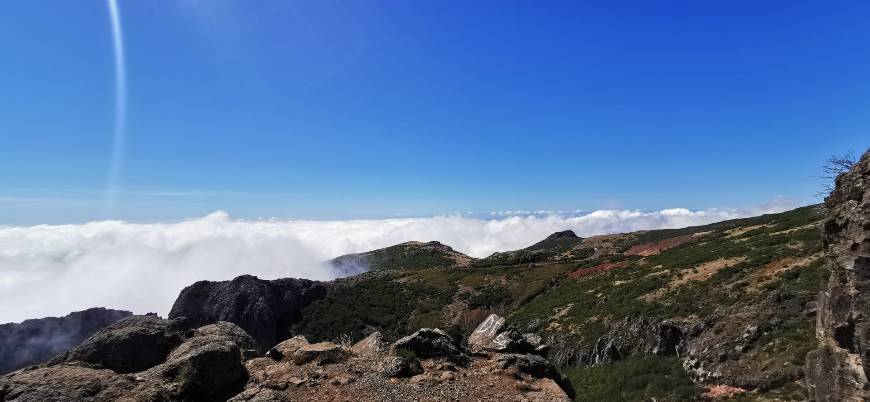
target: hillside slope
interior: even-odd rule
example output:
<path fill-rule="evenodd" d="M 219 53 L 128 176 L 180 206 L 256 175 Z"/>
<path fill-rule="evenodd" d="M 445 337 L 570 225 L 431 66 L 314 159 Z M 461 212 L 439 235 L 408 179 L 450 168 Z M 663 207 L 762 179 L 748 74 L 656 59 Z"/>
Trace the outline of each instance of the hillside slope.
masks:
<path fill-rule="evenodd" d="M 813 348 L 815 297 L 826 274 L 822 264 L 821 219 L 812 206 L 781 213 L 681 229 L 648 231 L 581 239 L 571 234 L 557 234 L 527 249 L 499 254 L 472 263 L 472 270 L 447 267 L 372 272 L 336 282 L 324 298 L 306 307 L 294 331 L 315 340 L 336 339 L 345 334 L 356 340 L 377 329 L 392 337 L 424 327 L 447 327 L 452 334 L 466 334 L 490 313 L 504 314 L 513 326 L 542 334 L 551 345 L 550 360 L 574 373 L 577 380 L 591 374 L 581 367 L 620 361 L 629 357 L 642 359 L 633 365 L 669 367 L 668 356 L 679 356 L 677 371 L 701 384 L 727 384 L 739 392 L 750 391 L 771 397 L 803 395 L 799 384 L 805 354 Z"/>
<path fill-rule="evenodd" d="M 475 259 L 452 249 L 448 246 L 436 241 L 424 242 L 412 241 L 363 253 L 343 255 L 328 262 L 334 267 L 345 274 L 354 274 L 367 271 L 390 270 L 461 267 L 466 267 Z"/>

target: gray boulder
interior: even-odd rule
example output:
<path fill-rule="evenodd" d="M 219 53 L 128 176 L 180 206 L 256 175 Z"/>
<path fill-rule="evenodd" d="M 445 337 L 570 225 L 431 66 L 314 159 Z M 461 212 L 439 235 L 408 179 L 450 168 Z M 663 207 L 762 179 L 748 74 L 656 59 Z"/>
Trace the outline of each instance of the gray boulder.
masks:
<path fill-rule="evenodd" d="M 417 357 L 425 359 L 432 358 L 444 358 L 461 363 L 467 361 L 468 357 L 464 350 L 454 342 L 453 338 L 441 329 L 424 328 L 419 330 L 411 335 L 401 338 L 392 345 L 392 350 L 405 350 L 412 353 Z"/>

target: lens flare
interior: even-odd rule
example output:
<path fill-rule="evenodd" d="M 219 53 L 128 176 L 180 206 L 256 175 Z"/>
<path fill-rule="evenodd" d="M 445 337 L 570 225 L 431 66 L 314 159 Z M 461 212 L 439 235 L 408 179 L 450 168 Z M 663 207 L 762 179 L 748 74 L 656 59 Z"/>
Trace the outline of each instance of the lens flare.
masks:
<path fill-rule="evenodd" d="M 126 73 L 122 31 L 119 8 L 116 0 L 107 0 L 110 16 L 114 54 L 115 80 L 115 117 L 108 182 L 106 187 L 105 204 L 105 214 L 110 217 L 114 212 L 116 197 L 120 183 L 121 177 L 125 143 L 126 117 Z"/>

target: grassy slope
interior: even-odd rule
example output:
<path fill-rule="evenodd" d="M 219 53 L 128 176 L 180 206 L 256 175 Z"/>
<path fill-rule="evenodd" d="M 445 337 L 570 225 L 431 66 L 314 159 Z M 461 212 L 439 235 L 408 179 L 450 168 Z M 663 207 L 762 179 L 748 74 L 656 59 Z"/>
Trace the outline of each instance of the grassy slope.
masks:
<path fill-rule="evenodd" d="M 523 326 L 534 320 L 543 321 L 542 332 L 566 334 L 580 342 L 592 342 L 608 330 L 609 323 L 625 318 L 647 316 L 675 319 L 694 319 L 712 316 L 723 317 L 762 305 L 776 314 L 781 324 L 766 332 L 753 344 L 752 357 L 765 366 L 798 365 L 812 342 L 812 317 L 787 306 L 801 305 L 813 300 L 826 275 L 819 257 L 822 248 L 817 216 L 811 206 L 787 212 L 682 229 L 641 232 L 621 237 L 615 249 L 626 250 L 630 247 L 680 236 L 694 235 L 689 242 L 648 257 L 614 254 L 592 260 L 585 254 L 572 261 L 463 269 L 447 268 L 399 270 L 361 278 L 336 287 L 325 300 L 313 304 L 304 311 L 304 320 L 295 330 L 316 339 L 333 339 L 346 332 L 356 340 L 372 329 L 386 329 L 389 335 L 398 336 L 422 327 L 440 327 L 467 334 L 487 313 L 496 312 L 507 316 L 510 322 Z M 634 370 L 645 365 L 670 370 L 666 363 L 638 358 L 634 363 L 593 370 Z M 583 368 L 568 372 L 585 374 L 571 376 L 579 390 L 598 372 Z M 631 381 L 620 385 L 630 395 L 636 391 L 654 395 L 657 391 L 638 391 Z M 729 332 L 727 319 L 711 330 Z M 576 279 L 569 275 L 578 272 L 594 272 Z M 612 269 L 596 273 L 604 262 Z M 731 262 L 717 267 L 717 259 Z"/>

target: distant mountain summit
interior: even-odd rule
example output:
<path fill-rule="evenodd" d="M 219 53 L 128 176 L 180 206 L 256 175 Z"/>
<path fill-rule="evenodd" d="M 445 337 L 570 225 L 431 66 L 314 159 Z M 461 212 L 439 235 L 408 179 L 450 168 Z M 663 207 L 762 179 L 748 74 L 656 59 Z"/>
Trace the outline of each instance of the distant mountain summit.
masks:
<path fill-rule="evenodd" d="M 458 267 L 468 267 L 474 259 L 449 247 L 437 241 L 423 242 L 412 241 L 363 253 L 351 254 L 338 257 L 328 262 L 333 266 L 348 275 L 361 272 L 383 270 L 414 269 Z"/>
<path fill-rule="evenodd" d="M 547 237 L 545 240 L 563 239 L 568 238 L 579 239 L 579 235 L 578 237 L 572 230 L 566 230 L 564 231 L 556 232 Z"/>
<path fill-rule="evenodd" d="M 75 312 L 63 317 L 52 317 L 27 320 L 19 323 L 0 324 L 0 374 L 43 362 L 74 347 L 97 331 L 122 319 L 131 315 L 131 312 L 101 308 L 93 308 L 82 311 Z"/>

